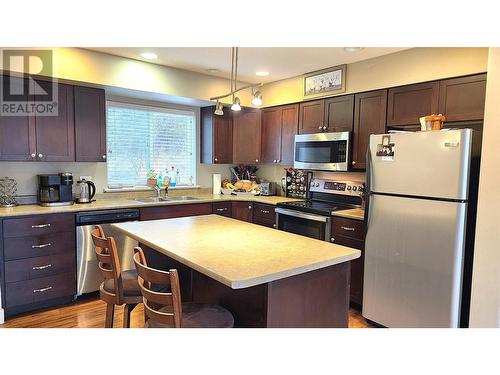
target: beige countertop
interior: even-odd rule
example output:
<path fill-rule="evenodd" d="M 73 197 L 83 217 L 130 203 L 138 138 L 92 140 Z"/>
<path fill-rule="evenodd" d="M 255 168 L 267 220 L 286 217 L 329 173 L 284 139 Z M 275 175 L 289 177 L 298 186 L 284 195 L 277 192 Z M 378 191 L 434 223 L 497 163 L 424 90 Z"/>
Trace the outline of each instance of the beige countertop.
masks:
<path fill-rule="evenodd" d="M 353 209 L 343 210 L 334 212 L 333 215 L 336 216 L 345 218 L 358 220 L 363 221 L 364 219 L 364 209 L 360 208 L 355 208 Z"/>
<path fill-rule="evenodd" d="M 233 219 L 215 215 L 205 215 L 193 217 L 112 224 L 114 228 L 158 251 L 234 289 L 249 287 L 323 268 L 355 259 L 360 257 L 360 251 L 346 247 Z"/>
<path fill-rule="evenodd" d="M 278 202 L 293 201 L 297 201 L 297 199 L 280 196 L 245 196 L 223 195 L 217 195 L 195 192 L 184 194 L 191 196 L 199 198 L 199 199 L 187 201 L 168 201 L 143 203 L 135 201 L 130 198 L 105 198 L 98 199 L 94 202 L 85 204 L 74 204 L 70 206 L 48 207 L 43 207 L 35 204 L 31 205 L 21 205 L 10 208 L 0 208 L 0 218 L 26 215 L 59 213 L 87 211 L 111 209 L 128 208 L 137 208 L 155 206 L 161 206 L 185 204 L 206 203 L 226 201 L 249 201 L 274 205 Z M 175 198 L 175 194 L 170 195 L 170 197 Z"/>

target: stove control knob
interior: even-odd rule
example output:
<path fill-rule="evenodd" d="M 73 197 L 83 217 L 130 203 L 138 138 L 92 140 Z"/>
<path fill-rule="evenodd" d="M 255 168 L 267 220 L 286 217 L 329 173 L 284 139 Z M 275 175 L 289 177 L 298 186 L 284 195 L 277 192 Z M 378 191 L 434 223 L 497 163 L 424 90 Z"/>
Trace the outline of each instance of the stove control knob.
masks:
<path fill-rule="evenodd" d="M 356 191 L 357 189 L 356 185 L 355 187 L 354 185 L 352 188 L 353 191 Z"/>
<path fill-rule="evenodd" d="M 347 190 L 351 191 L 349 190 L 351 190 L 351 186 L 347 186 Z"/>

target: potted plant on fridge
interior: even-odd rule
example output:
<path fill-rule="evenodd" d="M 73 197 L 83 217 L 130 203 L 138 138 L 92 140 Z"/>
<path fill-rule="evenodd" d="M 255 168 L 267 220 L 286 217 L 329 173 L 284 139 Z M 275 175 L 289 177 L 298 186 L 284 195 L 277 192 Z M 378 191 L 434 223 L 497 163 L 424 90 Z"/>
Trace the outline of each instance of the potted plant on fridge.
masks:
<path fill-rule="evenodd" d="M 151 186 L 156 186 L 157 182 L 157 174 L 152 168 L 147 174 L 147 186 L 153 187 Z"/>

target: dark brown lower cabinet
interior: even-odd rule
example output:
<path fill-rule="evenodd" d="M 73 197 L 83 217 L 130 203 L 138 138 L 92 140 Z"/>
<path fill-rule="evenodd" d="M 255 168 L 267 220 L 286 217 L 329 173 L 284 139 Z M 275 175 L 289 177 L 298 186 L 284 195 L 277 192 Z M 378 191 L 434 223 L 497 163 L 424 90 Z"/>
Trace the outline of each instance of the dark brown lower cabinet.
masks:
<path fill-rule="evenodd" d="M 232 218 L 252 223 L 253 221 L 253 203 L 251 202 L 232 202 Z"/>
<path fill-rule="evenodd" d="M 213 213 L 219 215 L 227 217 L 231 217 L 232 209 L 232 207 L 231 202 L 215 202 L 217 203 L 213 203 Z"/>
<path fill-rule="evenodd" d="M 351 261 L 351 273 L 350 296 L 350 301 L 353 306 L 359 308 L 362 306 L 363 289 L 364 263 L 364 239 L 365 233 L 364 224 L 362 221 L 350 219 L 334 217 L 332 220 L 332 242 L 336 244 L 345 246 L 357 249 L 361 251 L 361 255 L 358 259 Z"/>
<path fill-rule="evenodd" d="M 253 208 L 253 223 L 272 228 L 276 227 L 275 226 L 276 217 L 275 210 L 275 206 L 267 204 L 258 203 L 254 203 Z"/>
<path fill-rule="evenodd" d="M 2 258 L 4 272 L 2 276 L 2 286 L 4 298 L 4 307 L 8 316 L 19 313 L 52 306 L 60 303 L 73 301 L 76 291 L 76 258 L 75 223 L 73 214 L 53 214 L 51 215 L 35 215 L 27 217 L 4 219 L 0 236 L 3 249 Z"/>
<path fill-rule="evenodd" d="M 149 207 L 145 207 L 140 209 L 140 220 L 150 220 L 163 219 L 193 216 L 212 214 L 212 203 L 197 203 L 195 204 L 190 204 L 172 205 Z"/>

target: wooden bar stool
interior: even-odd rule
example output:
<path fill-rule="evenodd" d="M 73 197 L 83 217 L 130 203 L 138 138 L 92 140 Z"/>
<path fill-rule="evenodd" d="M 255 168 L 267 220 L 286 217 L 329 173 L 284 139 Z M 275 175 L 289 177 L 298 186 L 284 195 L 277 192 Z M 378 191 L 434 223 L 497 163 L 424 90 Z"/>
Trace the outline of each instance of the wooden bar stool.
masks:
<path fill-rule="evenodd" d="M 143 301 L 146 318 L 145 327 L 148 328 L 232 328 L 234 325 L 234 319 L 231 313 L 223 307 L 216 305 L 193 303 L 181 303 L 181 299 L 179 279 L 177 270 L 172 269 L 167 272 L 148 267 L 144 254 L 141 248 L 137 247 L 134 250 L 134 261 L 136 266 L 140 288 L 143 296 Z"/>
<path fill-rule="evenodd" d="M 100 287 L 100 299 L 107 304 L 106 315 L 105 328 L 113 328 L 114 314 L 115 305 L 124 305 L 123 328 L 130 328 L 130 314 L 137 304 L 142 303 L 142 294 L 137 279 L 137 274 L 135 270 L 121 271 L 117 248 L 113 237 L 106 237 L 101 226 L 97 225 L 91 232 L 92 238 L 94 243 L 100 270 L 104 279 Z"/>

